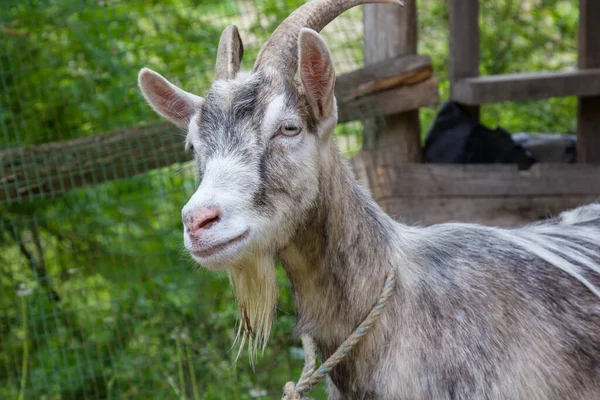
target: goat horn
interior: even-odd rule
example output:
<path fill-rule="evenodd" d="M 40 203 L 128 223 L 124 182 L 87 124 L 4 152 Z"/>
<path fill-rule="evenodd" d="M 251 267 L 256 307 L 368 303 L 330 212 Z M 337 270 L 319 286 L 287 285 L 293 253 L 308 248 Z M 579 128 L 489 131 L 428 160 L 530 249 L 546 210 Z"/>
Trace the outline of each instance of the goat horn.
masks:
<path fill-rule="evenodd" d="M 242 41 L 239 34 L 238 28 L 234 25 L 229 25 L 223 32 L 219 41 L 215 71 L 215 78 L 225 80 L 234 78 L 239 71 L 244 49 Z"/>
<path fill-rule="evenodd" d="M 342 13 L 351 8 L 359 5 L 371 3 L 384 3 L 404 5 L 401 0 L 310 0 L 297 9 L 282 22 L 263 46 L 253 67 L 255 71 L 266 65 L 273 67 L 282 73 L 294 76 L 297 68 L 297 39 L 301 28 L 309 28 L 318 32 Z"/>

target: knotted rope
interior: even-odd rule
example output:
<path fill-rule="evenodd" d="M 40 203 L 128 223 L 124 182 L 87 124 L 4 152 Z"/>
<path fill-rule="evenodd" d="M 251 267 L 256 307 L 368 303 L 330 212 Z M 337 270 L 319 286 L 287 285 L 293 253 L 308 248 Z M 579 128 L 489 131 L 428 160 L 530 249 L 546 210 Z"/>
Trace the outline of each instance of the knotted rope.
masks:
<path fill-rule="evenodd" d="M 315 344 L 311 337 L 307 335 L 301 336 L 305 354 L 305 364 L 299 380 L 297 384 L 291 381 L 286 383 L 284 387 L 282 400 L 300 400 L 305 399 L 305 395 L 329 373 L 335 366 L 341 362 L 344 358 L 368 331 L 369 331 L 380 315 L 392 293 L 395 282 L 396 275 L 394 271 L 390 270 L 388 274 L 380 297 L 376 304 L 356 330 L 342 343 L 331 357 L 322 363 L 320 367 L 316 370 L 316 355 Z"/>

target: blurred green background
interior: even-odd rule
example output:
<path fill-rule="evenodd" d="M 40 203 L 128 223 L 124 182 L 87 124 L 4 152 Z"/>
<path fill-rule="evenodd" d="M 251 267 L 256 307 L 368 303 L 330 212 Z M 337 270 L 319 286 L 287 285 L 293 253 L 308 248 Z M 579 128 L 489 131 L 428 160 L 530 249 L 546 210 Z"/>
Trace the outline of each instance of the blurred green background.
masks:
<path fill-rule="evenodd" d="M 109 182 L 52 199 L 0 203 L 0 397 L 14 399 L 69 399 L 160 398 L 228 399 L 279 398 L 284 383 L 299 376 L 303 363 L 301 345 L 291 337 L 295 316 L 288 284 L 279 270 L 281 292 L 276 326 L 270 345 L 253 370 L 245 356 L 234 366 L 236 350 L 232 348 L 237 313 L 226 276 L 197 269 L 183 250 L 180 211 L 198 183 L 189 163 L 157 170 L 126 180 Z M 246 48 L 244 66 L 250 69 L 260 46 L 279 22 L 300 4 L 300 0 L 217 1 L 210 0 L 3 0 L 0 5 L 0 150 L 71 139 L 153 122 L 159 119 L 142 100 L 136 85 L 137 72 L 145 65 L 156 70 L 187 90 L 203 95 L 212 80 L 217 43 L 222 29 L 232 22 L 239 26 Z M 576 66 L 577 1 L 540 0 L 481 1 L 481 74 L 568 69 Z M 481 120 L 493 128 L 498 124 L 511 131 L 574 133 L 576 99 L 559 99 L 485 106 Z M 431 55 L 443 100 L 448 98 L 447 64 L 448 50 L 447 3 L 443 0 L 419 0 L 420 53 Z M 332 50 L 338 72 L 348 72 L 362 65 L 362 8 L 353 9 L 323 31 Z M 361 148 L 360 122 L 338 127 L 336 138 L 348 155 Z M 437 110 L 421 110 L 422 132 L 426 132 Z M 325 398 L 323 384 L 310 394 L 317 399 Z"/>

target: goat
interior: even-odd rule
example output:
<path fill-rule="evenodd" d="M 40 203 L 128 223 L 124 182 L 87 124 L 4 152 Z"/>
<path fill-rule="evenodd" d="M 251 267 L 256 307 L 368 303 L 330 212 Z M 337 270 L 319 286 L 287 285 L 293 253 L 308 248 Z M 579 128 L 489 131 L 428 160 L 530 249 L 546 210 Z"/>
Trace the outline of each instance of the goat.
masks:
<path fill-rule="evenodd" d="M 374 327 L 328 376 L 329 398 L 335 399 L 600 399 L 600 203 L 584 206 L 542 222 L 515 229 L 503 229 L 472 224 L 450 223 L 426 227 L 407 226 L 386 215 L 357 182 L 330 136 L 338 120 L 334 90 L 335 74 L 329 50 L 318 32 L 346 9 L 371 0 L 311 0 L 292 13 L 264 44 L 250 73 L 239 73 L 243 46 L 236 26 L 227 27 L 220 38 L 216 63 L 216 79 L 205 98 L 181 90 L 157 73 L 145 68 L 139 72 L 139 85 L 146 100 L 156 112 L 187 132 L 186 145 L 193 153 L 202 182 L 182 210 L 184 244 L 193 259 L 207 269 L 228 271 L 240 310 L 240 341 L 248 343 L 252 355 L 266 346 L 276 303 L 275 258 L 280 260 L 293 286 L 298 333 L 311 335 L 322 357 L 329 357 L 363 319 L 378 298 L 387 273 L 393 268 L 396 282 L 390 299 Z"/>

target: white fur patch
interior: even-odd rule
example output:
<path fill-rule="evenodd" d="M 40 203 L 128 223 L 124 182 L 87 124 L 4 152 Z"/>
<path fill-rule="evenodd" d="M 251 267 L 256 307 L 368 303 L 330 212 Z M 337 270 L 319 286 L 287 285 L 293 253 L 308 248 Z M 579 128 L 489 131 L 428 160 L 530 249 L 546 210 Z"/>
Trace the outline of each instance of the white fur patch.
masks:
<path fill-rule="evenodd" d="M 191 146 L 197 147 L 198 143 L 199 129 L 198 125 L 198 121 L 200 116 L 200 111 L 191 118 L 186 136 L 185 145 L 185 151 L 189 150 Z"/>
<path fill-rule="evenodd" d="M 561 222 L 564 224 L 571 225 L 579 223 L 579 224 L 591 221 L 600 218 L 600 204 L 591 204 L 584 207 L 581 207 L 576 209 L 563 212 L 560 215 Z"/>
<path fill-rule="evenodd" d="M 251 84 L 259 78 L 250 72 L 240 71 L 233 80 L 216 80 L 211 87 L 211 91 L 218 100 L 221 107 L 225 109 L 230 108 L 233 98 L 232 94 L 235 88 Z"/>
<path fill-rule="evenodd" d="M 222 108 L 227 108 L 230 106 L 232 99 L 232 85 L 230 82 L 223 80 L 218 80 L 213 83 L 211 90 L 212 92 L 218 100 Z"/>
<path fill-rule="evenodd" d="M 216 157 L 212 158 L 207 162 L 202 181 L 199 187 L 182 210 L 183 214 L 195 211 L 203 207 L 220 207 L 226 212 L 231 212 L 236 210 L 243 211 L 251 199 L 250 196 L 251 191 L 244 190 L 244 188 L 256 184 L 258 178 L 252 166 L 247 161 L 233 155 L 222 157 Z"/>
<path fill-rule="evenodd" d="M 212 158 L 207 163 L 201 184 L 182 210 L 182 217 L 190 216 L 204 208 L 218 208 L 222 211 L 219 222 L 211 227 L 209 231 L 200 238 L 193 242 L 184 226 L 184 245 L 192 254 L 198 246 L 206 248 L 226 242 L 249 231 L 250 235 L 244 243 L 248 242 L 256 232 L 255 222 L 248 218 L 248 211 L 251 207 L 252 194 L 257 183 L 258 177 L 252 164 L 234 155 Z M 232 261 L 241 257 L 239 253 L 240 248 L 232 247 L 206 259 L 200 259 L 194 255 L 194 259 L 204 266 L 210 269 L 222 269 L 230 266 Z"/>
<path fill-rule="evenodd" d="M 533 232 L 526 229 L 511 232 L 500 229 L 491 228 L 498 236 L 539 257 L 555 267 L 565 272 L 579 281 L 593 293 L 600 298 L 600 289 L 591 283 L 583 274 L 582 268 L 590 270 L 596 273 L 600 273 L 600 267 L 596 265 L 595 261 L 587 256 L 585 252 L 577 252 L 569 242 L 541 234 L 543 233 L 550 233 L 559 234 L 564 232 L 564 227 L 559 226 L 544 226 L 539 229 L 532 227 Z M 600 232 L 597 230 L 590 230 L 590 239 L 600 244 Z M 578 233 L 566 232 L 571 237 L 576 237 Z M 568 259 L 572 259 L 575 263 L 568 261 Z M 576 223 L 572 219 L 569 223 Z"/>
<path fill-rule="evenodd" d="M 235 79 L 239 81 L 245 81 L 251 76 L 251 72 L 249 71 L 239 71 Z"/>
<path fill-rule="evenodd" d="M 269 104 L 266 110 L 263 121 L 263 131 L 270 133 L 274 133 L 278 128 L 284 116 L 285 108 L 285 96 L 281 94 L 275 97 Z"/>

